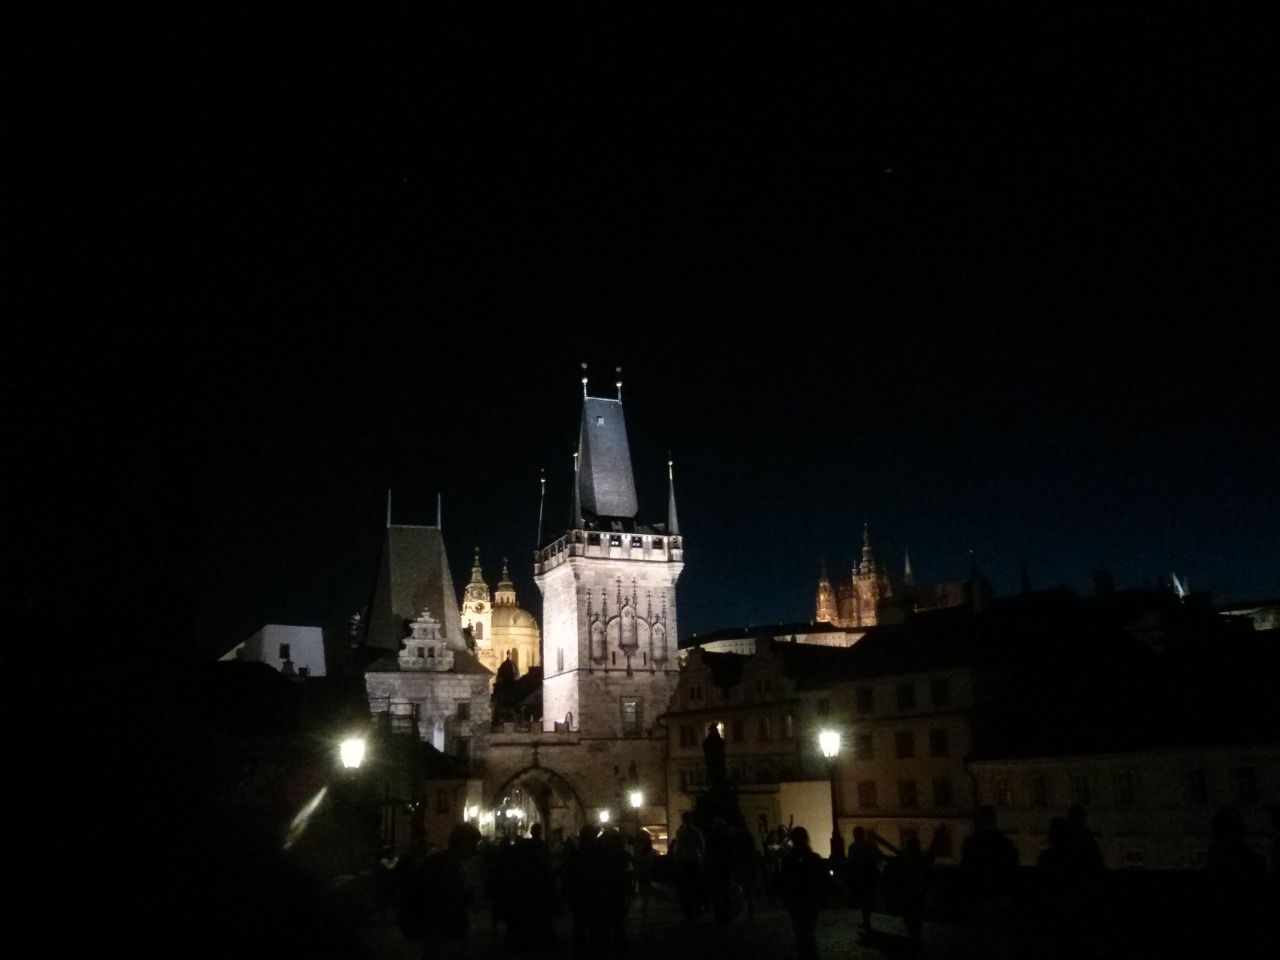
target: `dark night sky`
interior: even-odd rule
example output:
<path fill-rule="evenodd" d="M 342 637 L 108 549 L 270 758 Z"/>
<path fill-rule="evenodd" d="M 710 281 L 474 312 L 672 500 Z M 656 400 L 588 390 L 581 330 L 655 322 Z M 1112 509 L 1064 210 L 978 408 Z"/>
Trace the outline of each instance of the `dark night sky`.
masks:
<path fill-rule="evenodd" d="M 999 591 L 1014 590 L 1022 556 L 1036 584 L 1088 587 L 1094 567 L 1112 567 L 1119 585 L 1144 584 L 1172 569 L 1223 599 L 1280 595 L 1276 356 L 1278 203 L 1274 35 L 1245 20 L 1036 8 L 982 22 L 876 8 L 749 24 L 729 12 L 607 19 L 585 9 L 552 23 L 536 5 L 463 22 L 409 2 L 329 14 L 208 5 L 145 13 L 5 14 L 4 339 L 7 597 L 75 621 L 89 604 L 186 654 L 221 653 L 262 623 L 342 620 L 367 599 L 389 486 L 400 522 L 430 522 L 440 490 L 455 579 L 464 580 L 473 543 L 493 566 L 509 553 L 523 602 L 538 610 L 530 573 L 540 467 L 548 469 L 548 527 L 564 524 L 578 411 L 578 362 L 588 361 L 605 396 L 620 363 L 643 514 L 662 519 L 665 451 L 673 451 L 688 564 L 681 586 L 682 632 L 810 616 L 818 563 L 847 570 L 868 520 L 881 556 L 898 571 L 905 544 L 922 580 L 962 576 L 970 548 Z"/>

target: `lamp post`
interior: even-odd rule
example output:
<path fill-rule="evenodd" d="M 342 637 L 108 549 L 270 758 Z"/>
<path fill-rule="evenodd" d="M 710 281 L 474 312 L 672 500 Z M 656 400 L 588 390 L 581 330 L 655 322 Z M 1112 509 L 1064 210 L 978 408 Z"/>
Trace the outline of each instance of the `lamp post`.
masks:
<path fill-rule="evenodd" d="M 831 730 L 824 730 L 819 733 L 819 745 L 823 755 L 828 760 L 831 794 L 832 834 L 830 856 L 834 859 L 838 858 L 842 859 L 844 854 L 843 838 L 839 826 L 839 816 L 837 796 L 836 761 L 841 747 L 841 737 L 839 732 Z"/>
<path fill-rule="evenodd" d="M 634 789 L 629 792 L 628 796 L 629 804 L 633 812 L 635 820 L 635 828 L 633 838 L 633 842 L 638 843 L 638 839 L 641 828 L 640 819 L 640 811 L 644 801 L 644 795 L 639 789 Z"/>

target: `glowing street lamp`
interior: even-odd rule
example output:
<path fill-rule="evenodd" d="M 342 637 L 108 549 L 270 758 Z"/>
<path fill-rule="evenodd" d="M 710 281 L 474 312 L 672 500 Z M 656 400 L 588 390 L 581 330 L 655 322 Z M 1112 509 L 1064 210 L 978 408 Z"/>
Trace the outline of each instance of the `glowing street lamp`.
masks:
<path fill-rule="evenodd" d="M 839 732 L 830 729 L 819 732 L 819 744 L 822 754 L 828 761 L 831 791 L 832 834 L 830 856 L 834 858 L 842 858 L 844 853 L 842 836 L 839 826 L 839 816 L 837 798 L 836 763 L 841 745 L 841 736 Z"/>
<path fill-rule="evenodd" d="M 638 811 L 643 804 L 644 799 L 642 791 L 637 790 L 632 790 L 629 794 L 629 802 L 631 807 Z"/>
<path fill-rule="evenodd" d="M 341 760 L 344 768 L 353 770 L 359 768 L 364 760 L 366 749 L 366 740 L 361 737 L 351 737 L 341 742 L 339 751 Z"/>
<path fill-rule="evenodd" d="M 610 819 L 610 811 L 607 809 L 601 809 L 598 813 L 598 817 L 600 824 L 604 825 L 609 823 Z"/>

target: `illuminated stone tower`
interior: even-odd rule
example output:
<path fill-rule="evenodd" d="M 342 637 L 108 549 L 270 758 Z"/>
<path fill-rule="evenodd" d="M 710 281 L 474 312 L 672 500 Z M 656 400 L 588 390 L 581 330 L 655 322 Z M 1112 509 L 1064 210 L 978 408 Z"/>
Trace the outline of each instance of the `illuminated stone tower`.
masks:
<path fill-rule="evenodd" d="M 495 653 L 492 640 L 492 619 L 493 605 L 488 584 L 484 579 L 479 556 L 479 548 L 476 547 L 470 581 L 464 589 L 464 597 L 460 612 L 460 621 L 463 629 L 470 628 L 475 645 L 476 656 L 485 667 L 496 672 L 502 658 Z"/>
<path fill-rule="evenodd" d="M 667 523 L 646 525 L 640 521 L 619 383 L 616 399 L 590 397 L 584 376 L 582 414 L 570 530 L 540 548 L 535 559 L 535 581 L 543 594 L 544 729 L 579 730 L 583 737 L 616 738 L 653 736 L 655 719 L 666 710 L 678 678 L 676 582 L 683 568 L 683 547 L 677 520 L 670 460 Z"/>

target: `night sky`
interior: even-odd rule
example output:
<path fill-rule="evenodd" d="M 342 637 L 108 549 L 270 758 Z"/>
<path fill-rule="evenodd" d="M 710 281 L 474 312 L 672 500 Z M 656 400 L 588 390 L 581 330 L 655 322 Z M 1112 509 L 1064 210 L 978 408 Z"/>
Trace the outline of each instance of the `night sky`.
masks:
<path fill-rule="evenodd" d="M 383 3 L 334 14 L 209 4 L 149 12 L 5 13 L 4 316 L 6 601 L 78 625 L 88 611 L 182 657 L 219 655 L 265 622 L 340 622 L 368 601 L 390 486 L 398 522 L 434 522 L 437 491 L 458 590 L 479 544 L 492 582 L 506 553 L 524 606 L 541 611 L 531 577 L 540 469 L 547 469 L 547 531 L 566 526 L 584 360 L 604 397 L 620 364 L 643 520 L 665 520 L 665 453 L 673 453 L 687 565 L 680 587 L 681 633 L 811 617 L 817 572 L 847 573 L 867 521 L 881 558 L 897 576 L 907 546 L 920 582 L 963 577 L 971 548 L 998 593 L 1017 589 L 1022 558 L 1035 585 L 1089 588 L 1095 567 L 1112 568 L 1118 586 L 1147 585 L 1173 571 L 1223 600 L 1280 595 L 1277 147 L 1274 34 L 1243 20 L 1044 7 L 980 21 L 884 5 L 761 23 L 730 11 L 605 18 L 586 6 L 552 21 L 537 4 L 459 20 L 429 4 Z"/>

